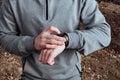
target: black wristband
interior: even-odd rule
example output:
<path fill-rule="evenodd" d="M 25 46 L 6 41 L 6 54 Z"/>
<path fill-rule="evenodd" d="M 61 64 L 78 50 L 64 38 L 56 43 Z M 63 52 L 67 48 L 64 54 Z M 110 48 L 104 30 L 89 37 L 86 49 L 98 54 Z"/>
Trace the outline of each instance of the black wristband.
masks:
<path fill-rule="evenodd" d="M 63 37 L 67 37 L 68 39 L 68 35 L 65 33 L 61 33 L 63 34 L 59 34 L 58 36 Z M 69 43 L 69 41 L 70 40 L 66 39 L 65 46 L 67 47 Z"/>

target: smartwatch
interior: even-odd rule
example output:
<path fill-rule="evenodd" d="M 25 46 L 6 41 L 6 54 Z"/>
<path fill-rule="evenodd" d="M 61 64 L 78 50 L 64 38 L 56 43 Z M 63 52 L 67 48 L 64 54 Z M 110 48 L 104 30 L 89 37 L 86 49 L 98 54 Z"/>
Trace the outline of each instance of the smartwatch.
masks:
<path fill-rule="evenodd" d="M 65 33 L 61 33 L 63 34 L 59 34 L 58 36 L 63 37 L 66 39 L 65 46 L 66 47 L 67 47 L 69 43 L 69 39 L 67 34 Z"/>

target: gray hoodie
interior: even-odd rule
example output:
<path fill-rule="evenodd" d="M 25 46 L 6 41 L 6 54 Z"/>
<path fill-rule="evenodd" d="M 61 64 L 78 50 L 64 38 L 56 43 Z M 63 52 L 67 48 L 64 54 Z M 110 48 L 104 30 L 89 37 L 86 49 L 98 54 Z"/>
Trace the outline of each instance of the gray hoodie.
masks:
<path fill-rule="evenodd" d="M 65 80 L 69 80 L 66 78 L 68 78 L 72 77 L 76 75 L 80 75 L 81 70 L 81 66 L 80 61 L 81 63 L 81 57 L 79 51 L 83 51 L 84 54 L 87 55 L 91 53 L 104 47 L 108 46 L 111 40 L 111 35 L 110 28 L 104 17 L 101 13 L 98 8 L 98 6 L 95 0 L 4 0 L 1 7 L 0 16 L 0 45 L 4 48 L 11 53 L 22 56 L 23 66 L 23 75 L 24 79 L 25 77 L 29 80 L 45 79 L 60 80 L 60 79 Z M 66 33 L 67 34 L 69 39 L 69 43 L 65 50 L 59 55 L 54 59 L 56 63 L 52 66 L 44 64 L 38 61 L 39 52 L 35 50 L 33 44 L 35 36 L 36 36 L 41 33 L 41 31 L 48 27 L 49 26 L 54 26 L 58 28 L 62 33 Z M 84 26 L 85 30 L 81 30 L 79 29 L 80 25 L 81 22 Z"/>

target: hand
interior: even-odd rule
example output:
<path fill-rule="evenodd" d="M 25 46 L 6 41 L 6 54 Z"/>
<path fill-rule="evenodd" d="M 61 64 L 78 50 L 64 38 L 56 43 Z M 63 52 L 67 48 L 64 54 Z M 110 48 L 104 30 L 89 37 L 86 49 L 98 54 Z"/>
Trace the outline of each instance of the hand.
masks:
<path fill-rule="evenodd" d="M 40 60 L 43 64 L 54 65 L 55 64 L 55 60 L 54 60 L 56 56 L 57 56 L 61 53 L 62 53 L 65 48 L 65 44 L 61 46 L 58 46 L 54 49 L 46 49 L 42 50 L 40 54 L 38 60 L 39 58 L 39 62 Z"/>
<path fill-rule="evenodd" d="M 35 39 L 34 41 L 34 45 L 35 49 L 39 51 L 43 49 L 53 49 L 57 47 L 58 46 L 60 46 L 64 44 L 65 40 L 63 37 L 60 37 L 56 35 L 52 35 L 51 33 L 60 34 L 61 33 L 60 30 L 55 27 L 51 26 L 41 32 Z"/>

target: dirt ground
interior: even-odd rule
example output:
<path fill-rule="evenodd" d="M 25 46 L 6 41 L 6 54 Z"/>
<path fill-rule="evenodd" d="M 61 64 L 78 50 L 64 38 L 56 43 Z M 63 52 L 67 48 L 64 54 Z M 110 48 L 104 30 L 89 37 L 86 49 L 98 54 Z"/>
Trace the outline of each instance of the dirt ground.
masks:
<path fill-rule="evenodd" d="M 82 55 L 82 66 L 83 72 L 82 76 L 83 80 L 120 80 L 120 6 L 119 4 L 115 4 L 106 2 L 101 2 L 100 4 L 100 8 L 103 13 L 105 16 L 107 20 L 111 26 L 112 32 L 112 41 L 110 46 L 101 50 L 91 54 L 87 56 Z M 19 80 L 22 69 L 21 66 L 21 58 L 12 54 L 12 55 L 1 49 L 0 50 L 0 80 Z"/>

